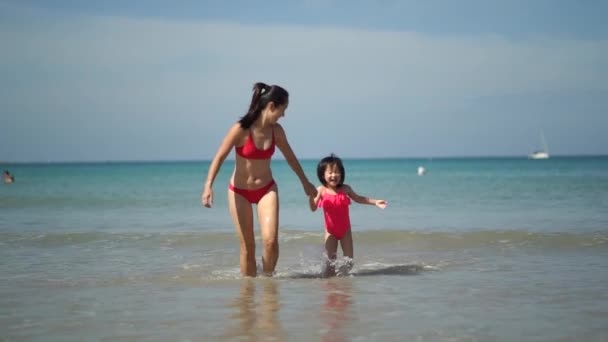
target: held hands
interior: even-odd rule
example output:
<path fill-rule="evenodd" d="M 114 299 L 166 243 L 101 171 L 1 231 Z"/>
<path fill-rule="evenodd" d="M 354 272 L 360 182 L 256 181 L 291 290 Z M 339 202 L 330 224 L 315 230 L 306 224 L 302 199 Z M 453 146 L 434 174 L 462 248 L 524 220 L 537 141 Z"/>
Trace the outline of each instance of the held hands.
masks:
<path fill-rule="evenodd" d="M 308 181 L 307 181 L 303 183 L 304 190 L 305 192 L 308 197 L 316 197 L 317 195 L 317 190 L 313 184 Z"/>
<path fill-rule="evenodd" d="M 387 201 L 383 200 L 376 200 L 374 204 L 375 206 L 379 208 L 384 209 L 387 207 L 388 203 Z"/>
<path fill-rule="evenodd" d="M 205 186 L 204 190 L 201 197 L 201 201 L 203 206 L 210 209 L 213 203 L 213 191 L 211 187 L 209 186 Z"/>
<path fill-rule="evenodd" d="M 315 190 L 315 194 L 309 196 L 310 200 L 312 200 L 315 205 L 318 203 L 324 192 L 324 187 L 320 187 L 316 189 Z"/>
<path fill-rule="evenodd" d="M 309 205 L 312 212 L 316 211 L 320 198 L 321 197 L 323 192 L 323 188 L 319 187 L 316 192 L 316 194 L 309 195 Z"/>

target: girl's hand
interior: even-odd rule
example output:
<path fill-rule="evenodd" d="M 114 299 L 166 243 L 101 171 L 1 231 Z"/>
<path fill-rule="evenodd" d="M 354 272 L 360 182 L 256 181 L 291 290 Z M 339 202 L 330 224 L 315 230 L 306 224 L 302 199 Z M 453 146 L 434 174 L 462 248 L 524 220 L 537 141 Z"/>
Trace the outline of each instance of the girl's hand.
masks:
<path fill-rule="evenodd" d="M 383 200 L 376 200 L 375 202 L 375 206 L 379 207 L 377 208 L 385 209 L 387 207 L 388 203 L 387 201 Z"/>
<path fill-rule="evenodd" d="M 211 207 L 213 203 L 213 191 L 211 187 L 209 187 L 205 186 L 205 188 L 202 194 L 201 199 L 202 204 L 204 207 L 211 208 Z"/>
<path fill-rule="evenodd" d="M 317 190 L 313 184 L 308 181 L 303 184 L 304 190 L 307 196 L 312 197 L 316 197 L 317 193 Z"/>

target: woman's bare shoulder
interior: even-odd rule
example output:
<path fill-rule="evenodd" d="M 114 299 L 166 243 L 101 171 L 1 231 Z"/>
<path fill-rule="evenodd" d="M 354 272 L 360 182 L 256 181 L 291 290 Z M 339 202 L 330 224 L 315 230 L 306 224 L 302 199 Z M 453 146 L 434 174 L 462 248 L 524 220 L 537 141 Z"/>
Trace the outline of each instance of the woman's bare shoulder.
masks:
<path fill-rule="evenodd" d="M 233 125 L 230 128 L 227 134 L 227 135 L 237 139 L 242 138 L 248 134 L 246 133 L 250 130 L 241 127 L 240 122 L 239 124 L 238 122 Z"/>
<path fill-rule="evenodd" d="M 285 131 L 283 127 L 278 123 L 275 123 L 273 127 L 273 131 L 276 135 L 277 134 L 284 136 L 285 135 Z"/>
<path fill-rule="evenodd" d="M 246 129 L 241 126 L 239 122 L 237 122 L 231 126 L 230 127 L 229 132 L 232 133 L 243 133 L 247 131 L 247 129 Z"/>

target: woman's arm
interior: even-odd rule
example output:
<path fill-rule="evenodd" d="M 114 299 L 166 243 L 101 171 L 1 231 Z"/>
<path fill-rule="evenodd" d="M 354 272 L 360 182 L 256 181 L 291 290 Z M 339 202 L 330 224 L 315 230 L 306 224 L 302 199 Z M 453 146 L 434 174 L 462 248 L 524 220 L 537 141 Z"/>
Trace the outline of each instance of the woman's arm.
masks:
<path fill-rule="evenodd" d="M 378 207 L 383 209 L 387 206 L 388 202 L 384 200 L 374 199 L 357 194 L 349 185 L 344 184 L 343 186 L 344 188 L 344 192 L 353 200 L 358 203 L 363 204 L 374 205 Z"/>
<path fill-rule="evenodd" d="M 317 191 L 312 183 L 310 183 L 303 170 L 299 162 L 289 144 L 284 130 L 280 124 L 276 124 L 274 131 L 276 144 L 281 151 L 289 165 L 297 176 L 302 184 L 304 188 L 305 193 L 309 196 L 317 196 Z"/>
<path fill-rule="evenodd" d="M 239 122 L 230 128 L 219 148 L 209 168 L 207 178 L 204 185 L 203 193 L 201 199 L 203 206 L 210 208 L 213 202 L 213 193 L 212 189 L 213 183 L 224 161 L 230 152 L 235 143 L 243 132 L 243 129 L 241 128 Z"/>

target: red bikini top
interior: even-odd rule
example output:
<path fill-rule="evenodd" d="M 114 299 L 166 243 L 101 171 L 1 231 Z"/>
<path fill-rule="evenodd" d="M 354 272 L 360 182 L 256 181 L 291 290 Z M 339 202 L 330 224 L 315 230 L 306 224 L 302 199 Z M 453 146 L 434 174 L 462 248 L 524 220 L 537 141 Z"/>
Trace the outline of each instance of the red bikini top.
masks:
<path fill-rule="evenodd" d="M 253 140 L 251 130 L 250 131 L 246 141 L 244 145 L 239 147 L 235 147 L 236 153 L 242 157 L 248 159 L 270 159 L 274 153 L 275 149 L 275 142 L 274 131 L 273 133 L 271 146 L 267 149 L 263 150 L 257 148 Z"/>

